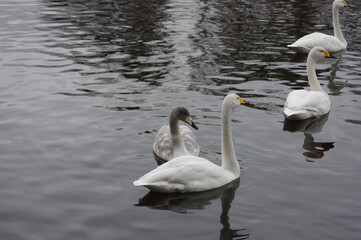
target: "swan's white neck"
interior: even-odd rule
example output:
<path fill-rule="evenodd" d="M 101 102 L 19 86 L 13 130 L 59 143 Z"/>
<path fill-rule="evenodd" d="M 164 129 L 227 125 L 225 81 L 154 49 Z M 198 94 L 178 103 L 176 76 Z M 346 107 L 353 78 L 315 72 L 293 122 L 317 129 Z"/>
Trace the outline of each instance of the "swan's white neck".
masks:
<path fill-rule="evenodd" d="M 340 26 L 339 17 L 339 7 L 336 7 L 335 3 L 332 8 L 332 18 L 333 22 L 334 36 L 347 46 L 347 42 L 344 37 L 341 30 Z"/>
<path fill-rule="evenodd" d="M 179 120 L 172 114 L 170 118 L 170 122 L 169 123 L 171 136 L 173 148 L 173 157 L 176 157 L 189 154 L 189 153 L 180 135 Z"/>
<path fill-rule="evenodd" d="M 327 94 L 322 88 L 318 80 L 315 67 L 316 63 L 315 59 L 313 59 L 312 54 L 309 54 L 307 60 L 307 69 L 308 81 L 312 92 L 313 91 L 320 91 L 327 95 Z"/>
<path fill-rule="evenodd" d="M 222 150 L 221 148 L 222 158 L 222 168 L 226 170 L 230 171 L 239 176 L 240 172 L 240 167 L 235 155 L 233 143 L 232 139 L 231 124 L 231 116 L 233 109 L 227 103 L 223 103 L 222 112 L 222 127 L 221 132 L 222 130 L 221 140 Z"/>

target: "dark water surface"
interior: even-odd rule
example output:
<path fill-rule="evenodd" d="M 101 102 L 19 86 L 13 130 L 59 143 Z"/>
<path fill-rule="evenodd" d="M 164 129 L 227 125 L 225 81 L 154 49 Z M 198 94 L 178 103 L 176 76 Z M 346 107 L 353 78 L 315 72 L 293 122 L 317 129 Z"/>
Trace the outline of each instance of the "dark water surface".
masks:
<path fill-rule="evenodd" d="M 336 62 L 324 62 L 317 65 L 319 79 L 325 90 L 331 95 L 332 107 L 330 114 L 301 132 L 284 123 L 282 108 L 287 95 L 293 89 L 307 87 L 306 64 L 285 46 L 310 31 L 331 32 L 331 0 L 309 1 L 267 1 L 221 1 L 161 0 L 157 1 L 75 0 L 2 0 L 0 4 L 0 131 L 0 239 L 18 240 L 143 239 L 338 239 L 360 239 L 361 227 L 361 105 L 361 1 L 348 1 L 350 7 L 341 10 L 341 26 L 350 46 Z M 220 164 L 220 107 L 224 96 L 230 92 L 236 92 L 248 102 L 233 114 L 233 134 L 236 152 L 242 168 L 240 181 L 207 193 L 162 195 L 150 193 L 144 188 L 134 188 L 132 181 L 156 167 L 151 147 L 155 134 L 161 125 L 167 123 L 170 111 L 176 106 L 186 106 L 201 130 L 195 132 L 201 147 L 201 155 Z"/>

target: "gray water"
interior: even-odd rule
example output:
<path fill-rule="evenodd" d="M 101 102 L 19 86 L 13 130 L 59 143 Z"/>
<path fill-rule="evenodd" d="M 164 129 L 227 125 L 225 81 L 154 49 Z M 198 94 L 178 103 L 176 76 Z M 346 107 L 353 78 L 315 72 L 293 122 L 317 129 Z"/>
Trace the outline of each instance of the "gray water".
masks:
<path fill-rule="evenodd" d="M 361 227 L 361 139 L 360 97 L 361 93 L 361 2 L 349 1 L 349 7 L 341 10 L 341 25 L 349 46 L 337 61 L 317 63 L 317 72 L 322 86 L 331 96 L 332 108 L 329 114 L 304 131 L 284 123 L 283 104 L 288 93 L 294 89 L 307 88 L 307 78 L 304 61 L 285 46 L 307 33 L 314 31 L 332 33 L 331 18 L 331 0 L 309 1 L 267 1 L 225 1 L 161 0 L 157 1 L 75 0 L 2 0 L 0 4 L 0 215 L 0 239 L 8 240 L 175 239 L 360 239 Z M 199 128 L 195 133 L 201 146 L 201 155 L 220 165 L 220 112 L 222 99 L 229 92 L 237 93 L 248 102 L 235 110 L 232 125 L 235 150 L 242 169 L 240 181 L 213 191 L 196 194 L 155 194 L 131 185 L 134 180 L 157 166 L 152 153 L 152 145 L 156 131 L 167 122 L 171 110 L 178 105 L 187 107 Z"/>

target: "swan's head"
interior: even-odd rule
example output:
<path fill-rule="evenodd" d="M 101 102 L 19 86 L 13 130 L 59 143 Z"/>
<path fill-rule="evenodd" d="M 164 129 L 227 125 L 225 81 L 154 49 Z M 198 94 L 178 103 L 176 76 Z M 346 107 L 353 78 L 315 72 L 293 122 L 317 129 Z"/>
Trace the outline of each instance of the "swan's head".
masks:
<path fill-rule="evenodd" d="M 333 4 L 333 6 L 338 8 L 347 7 L 348 5 L 345 1 L 341 0 L 335 0 Z"/>
<path fill-rule="evenodd" d="M 325 58 L 336 58 L 334 57 L 325 49 L 321 47 L 317 46 L 313 48 L 312 48 L 309 54 L 310 58 L 311 56 L 315 61 Z"/>
<path fill-rule="evenodd" d="M 223 104 L 226 104 L 232 107 L 233 108 L 234 108 L 240 105 L 240 104 L 244 104 L 246 102 L 243 99 L 236 94 L 235 94 L 231 93 L 233 94 L 228 94 L 225 98 L 223 102 Z"/>
<path fill-rule="evenodd" d="M 178 107 L 173 110 L 172 114 L 175 118 L 188 124 L 194 128 L 194 129 L 198 130 L 198 128 L 193 121 L 191 116 L 190 115 L 189 111 L 186 108 L 182 107 Z"/>

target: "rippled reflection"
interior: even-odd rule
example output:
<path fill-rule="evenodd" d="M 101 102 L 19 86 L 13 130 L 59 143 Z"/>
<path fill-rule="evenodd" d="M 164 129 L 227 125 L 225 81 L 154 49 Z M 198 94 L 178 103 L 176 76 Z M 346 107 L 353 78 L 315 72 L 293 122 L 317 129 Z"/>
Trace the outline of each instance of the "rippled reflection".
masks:
<path fill-rule="evenodd" d="M 68 58 L 73 62 L 63 71 L 72 72 L 78 72 L 83 76 L 89 76 L 82 82 L 77 83 L 89 89 L 94 85 L 111 85 L 116 86 L 121 83 L 121 92 L 143 93 L 162 84 L 162 80 L 167 72 L 167 66 L 173 62 L 170 54 L 173 50 L 171 45 L 163 40 L 168 34 L 162 30 L 162 21 L 167 18 L 166 1 L 101 1 L 95 0 L 87 1 L 61 0 L 57 1 L 45 1 L 49 9 L 42 11 L 42 18 L 47 24 L 41 27 L 50 30 L 54 36 L 54 42 L 47 43 L 47 54 Z M 139 81 L 147 84 L 135 84 Z"/>
<path fill-rule="evenodd" d="M 174 91 L 174 86 L 215 95 L 224 95 L 229 91 L 246 92 L 238 86 L 242 82 L 279 80 L 286 77 L 294 79 L 295 73 L 285 65 L 288 61 L 286 43 L 294 41 L 293 24 L 289 17 L 298 24 L 303 25 L 316 18 L 309 4 L 279 3 L 281 7 L 275 7 L 273 2 L 261 1 L 257 4 L 242 2 L 236 4 L 231 1 L 137 1 L 59 0 L 43 1 L 49 8 L 41 12 L 45 24 L 39 27 L 43 30 L 50 30 L 54 37 L 54 42 L 47 43 L 45 52 L 53 56 L 64 57 L 73 62 L 65 66 L 63 72 L 78 72 L 83 76 L 88 76 L 85 81 L 77 83 L 90 89 L 94 85 L 121 85 L 126 92 L 146 92 L 170 82 L 176 83 L 171 86 L 163 86 Z M 294 14 L 283 14 L 288 11 Z M 258 96 L 251 93 L 247 93 L 251 96 Z M 265 108 L 272 109 L 273 105 Z"/>
<path fill-rule="evenodd" d="M 188 210 L 204 209 L 207 205 L 211 204 L 211 200 L 221 199 L 222 212 L 220 218 L 220 222 L 222 226 L 220 233 L 220 239 L 248 239 L 249 234 L 244 233 L 245 229 L 237 229 L 235 230 L 230 228 L 229 216 L 228 216 L 235 193 L 239 186 L 240 180 L 238 179 L 222 187 L 208 191 L 196 193 L 157 193 L 151 191 L 138 201 L 140 202 L 134 206 L 145 206 L 152 209 L 173 211 L 174 212 L 186 214 L 193 213 Z"/>
<path fill-rule="evenodd" d="M 302 154 L 309 158 L 317 159 L 321 159 L 324 155 L 324 153 L 335 147 L 334 146 L 334 142 L 315 142 L 313 135 L 322 131 L 322 129 L 328 118 L 329 114 L 326 114 L 318 118 L 313 118 L 302 120 L 290 120 L 285 118 L 284 122 L 284 126 L 283 130 L 293 132 L 304 132 L 304 140 L 303 149 L 308 150 Z M 306 160 L 312 162 L 314 160 Z"/>
<path fill-rule="evenodd" d="M 302 27 L 317 19 L 317 14 L 310 10 L 313 4 L 276 3 L 283 7 L 274 7 L 275 3 L 263 0 L 255 4 L 245 2 L 235 3 L 231 1 L 141 1 L 54 0 L 43 2 L 48 7 L 41 11 L 41 18 L 46 24 L 37 27 L 44 31 L 50 31 L 53 41 L 47 42 L 44 52 L 52 56 L 64 58 L 71 62 L 62 67 L 61 72 L 77 72 L 84 78 L 77 80 L 74 91 L 62 91 L 58 93 L 70 96 L 79 96 L 115 98 L 129 93 L 129 98 L 138 94 L 157 94 L 161 92 L 196 91 L 206 94 L 225 96 L 231 90 L 246 98 L 252 98 L 249 106 L 266 111 L 277 112 L 284 99 L 281 96 L 284 90 L 276 85 L 281 84 L 293 87 L 305 87 L 305 81 L 298 82 L 300 69 L 306 71 L 304 66 L 293 65 L 289 63 L 291 57 L 286 47 L 287 43 L 293 42 L 296 35 L 302 35 L 298 28 L 293 30 L 295 23 Z M 334 81 L 335 74 L 331 74 L 328 86 L 334 95 L 338 95 L 342 86 Z M 107 109 L 117 109 L 117 107 L 101 106 Z M 337 63 L 333 69 L 337 70 Z"/>

